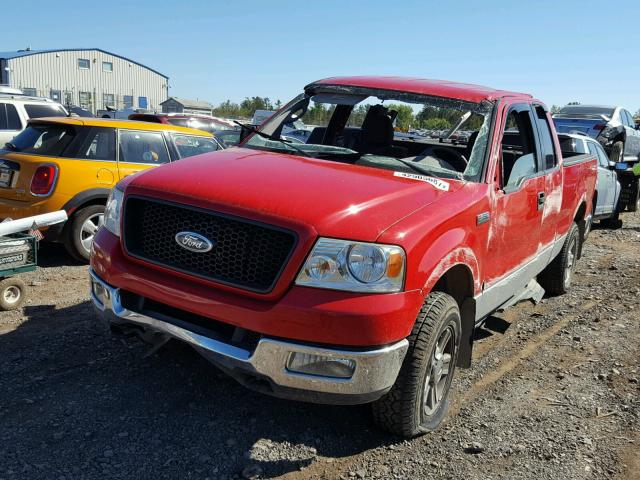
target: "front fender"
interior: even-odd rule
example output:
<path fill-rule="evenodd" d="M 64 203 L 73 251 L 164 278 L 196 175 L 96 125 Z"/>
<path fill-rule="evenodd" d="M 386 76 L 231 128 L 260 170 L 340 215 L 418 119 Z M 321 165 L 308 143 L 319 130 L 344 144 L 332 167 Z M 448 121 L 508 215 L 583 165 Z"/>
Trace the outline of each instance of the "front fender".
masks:
<path fill-rule="evenodd" d="M 448 231 L 439 237 L 436 241 L 432 243 L 423 256 L 418 268 L 418 271 L 423 273 L 425 279 L 422 288 L 424 295 L 428 294 L 441 277 L 450 269 L 457 265 L 463 265 L 469 269 L 473 278 L 473 283 L 474 295 L 480 292 L 481 288 L 479 265 L 478 259 L 472 248 L 464 244 L 467 234 L 461 227 Z"/>

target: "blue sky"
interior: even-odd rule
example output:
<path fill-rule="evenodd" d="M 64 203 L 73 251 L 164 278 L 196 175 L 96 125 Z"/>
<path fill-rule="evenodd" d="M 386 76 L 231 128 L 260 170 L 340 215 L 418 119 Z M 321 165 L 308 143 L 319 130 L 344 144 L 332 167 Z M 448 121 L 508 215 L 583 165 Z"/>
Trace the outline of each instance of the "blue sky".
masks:
<path fill-rule="evenodd" d="M 138 0 L 101 2 L 71 1 L 30 1 L 27 15 L 20 1 L 3 4 L 3 39 L 0 50 L 95 47 L 130 57 L 170 76 L 170 95 L 204 99 L 216 103 L 228 99 L 239 102 L 246 96 L 260 95 L 285 101 L 297 94 L 306 83 L 326 76 L 373 74 L 409 76 L 455 80 L 532 93 L 549 105 L 570 102 L 620 104 L 634 112 L 640 108 L 640 1 L 619 0 L 610 8 L 610 2 L 583 0 L 521 2 L 517 0 L 457 1 L 324 0 L 320 1 L 198 0 L 173 2 Z"/>

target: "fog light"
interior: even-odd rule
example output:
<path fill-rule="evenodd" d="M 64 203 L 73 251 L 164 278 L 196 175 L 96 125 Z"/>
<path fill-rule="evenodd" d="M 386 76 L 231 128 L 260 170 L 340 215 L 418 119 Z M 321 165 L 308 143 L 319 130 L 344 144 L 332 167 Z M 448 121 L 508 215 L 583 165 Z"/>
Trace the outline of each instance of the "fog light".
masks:
<path fill-rule="evenodd" d="M 289 371 L 311 375 L 339 378 L 350 378 L 353 376 L 356 366 L 355 360 L 337 358 L 296 352 L 292 352 L 289 357 L 287 368 Z"/>
<path fill-rule="evenodd" d="M 99 283 L 94 281 L 93 283 L 92 281 L 92 287 L 93 293 L 103 304 L 105 299 L 109 300 L 109 292 Z"/>

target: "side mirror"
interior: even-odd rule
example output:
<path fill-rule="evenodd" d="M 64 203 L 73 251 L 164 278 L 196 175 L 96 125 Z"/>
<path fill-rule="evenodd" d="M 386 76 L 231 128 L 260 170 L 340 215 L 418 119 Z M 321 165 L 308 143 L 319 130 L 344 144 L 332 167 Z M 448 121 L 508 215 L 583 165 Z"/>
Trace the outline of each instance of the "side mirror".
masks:
<path fill-rule="evenodd" d="M 534 154 L 530 153 L 519 157 L 514 164 L 509 176 L 509 178 L 505 185 L 504 190 L 507 193 L 518 190 L 525 179 L 530 176 L 536 173 L 536 160 Z"/>

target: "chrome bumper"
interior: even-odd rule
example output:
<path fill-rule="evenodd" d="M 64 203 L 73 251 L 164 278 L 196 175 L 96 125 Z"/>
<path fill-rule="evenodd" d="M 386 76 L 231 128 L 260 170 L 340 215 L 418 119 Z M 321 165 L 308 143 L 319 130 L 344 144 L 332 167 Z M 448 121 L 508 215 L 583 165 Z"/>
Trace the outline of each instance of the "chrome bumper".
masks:
<path fill-rule="evenodd" d="M 262 337 L 253 352 L 194 332 L 168 322 L 126 309 L 121 305 L 119 289 L 111 286 L 98 277 L 91 268 L 91 296 L 95 307 L 101 318 L 107 322 L 121 324 L 133 324 L 165 334 L 189 344 L 209 360 L 249 388 L 280 397 L 319 403 L 346 404 L 356 404 L 370 402 L 385 394 L 394 384 L 408 347 L 408 341 L 404 339 L 392 345 L 368 350 L 343 350 L 314 346 Z M 342 378 L 299 373 L 288 370 L 287 366 L 292 353 L 322 356 L 355 362 L 355 368 L 350 378 Z"/>

